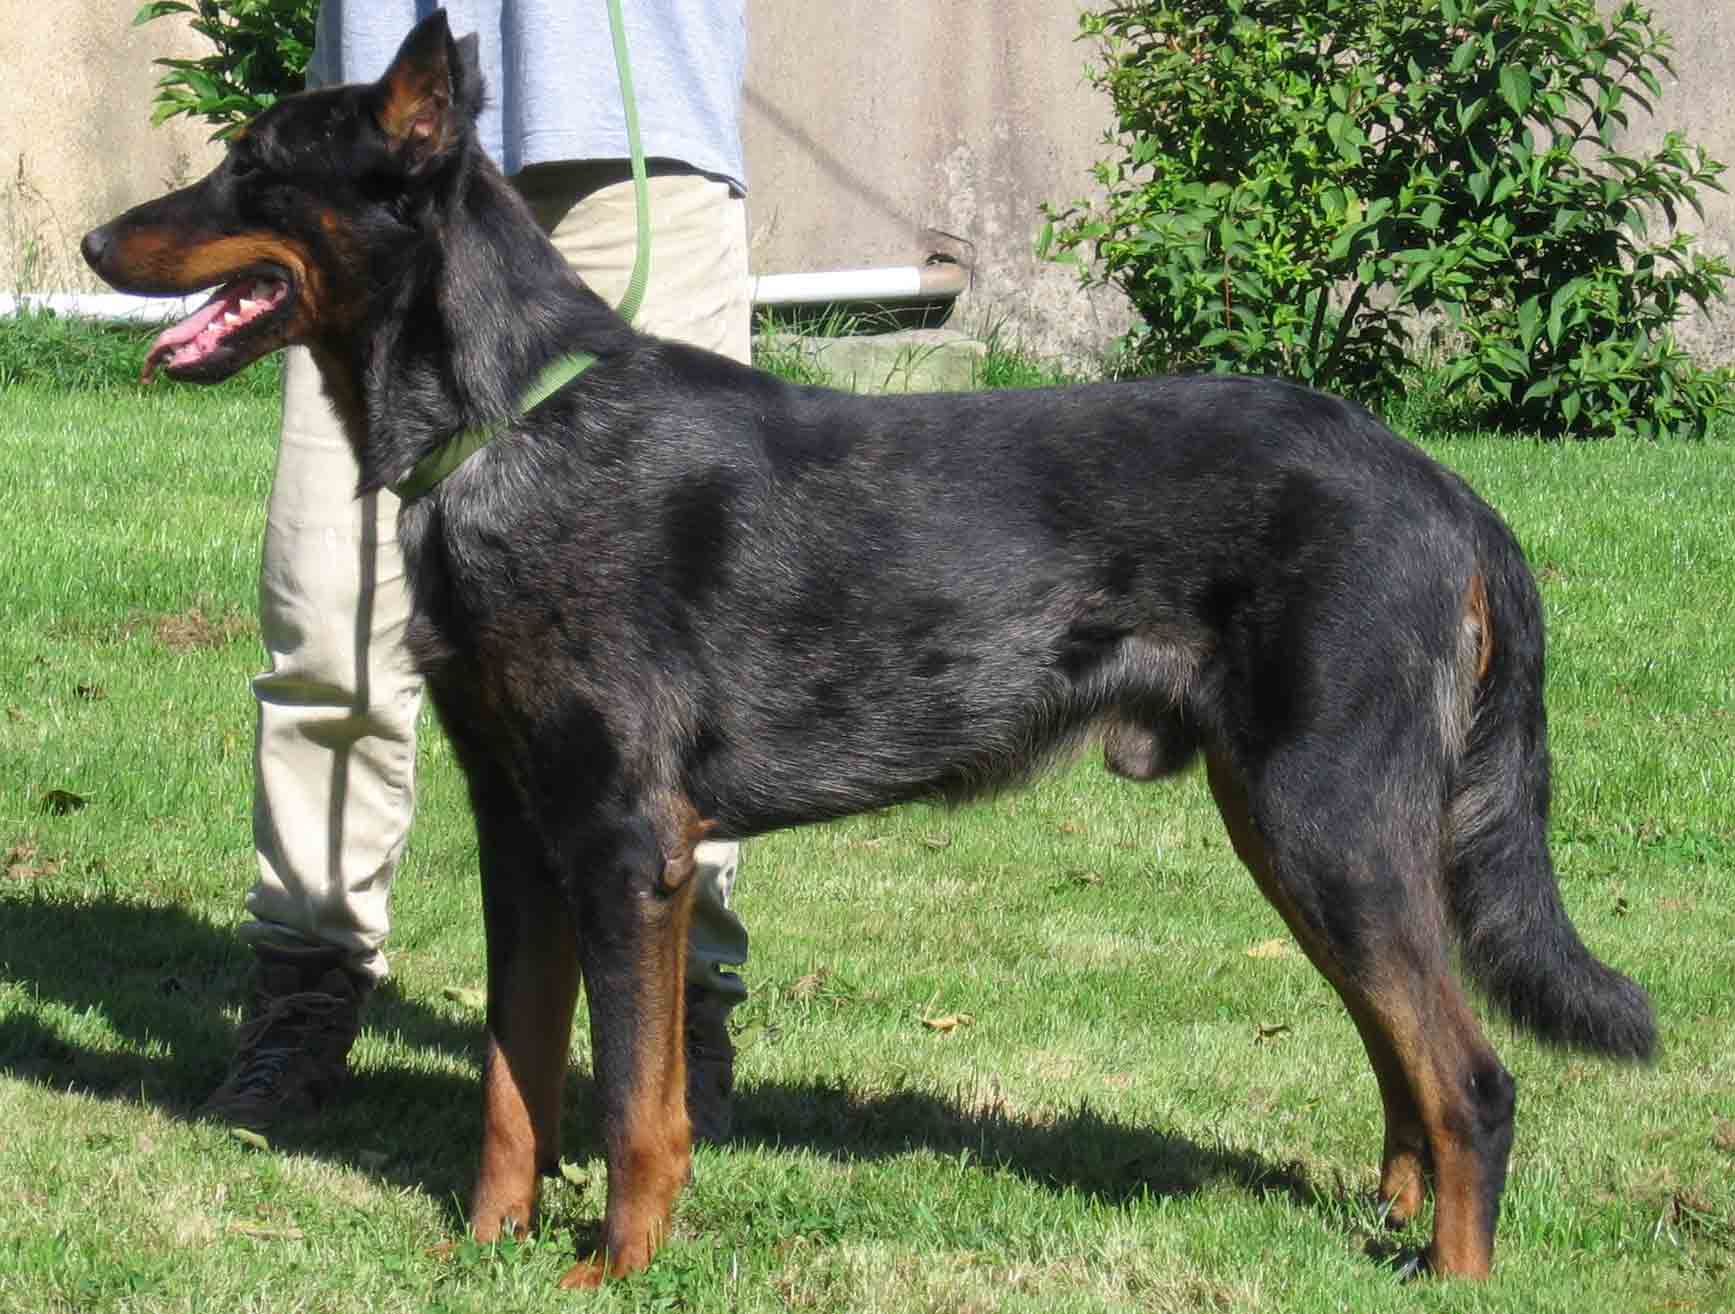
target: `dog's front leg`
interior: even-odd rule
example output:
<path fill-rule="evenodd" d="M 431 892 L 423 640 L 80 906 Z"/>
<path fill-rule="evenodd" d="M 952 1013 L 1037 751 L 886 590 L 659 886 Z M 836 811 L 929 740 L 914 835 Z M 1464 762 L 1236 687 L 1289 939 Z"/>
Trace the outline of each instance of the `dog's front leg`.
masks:
<path fill-rule="evenodd" d="M 492 796 L 473 783 L 480 849 L 488 964 L 487 1036 L 484 1063 L 483 1139 L 479 1171 L 470 1205 L 470 1229 L 479 1240 L 493 1241 L 505 1232 L 522 1236 L 532 1221 L 540 1175 L 558 1171 L 562 1096 L 578 982 L 577 936 L 571 912 L 554 872 L 504 789 Z"/>
<path fill-rule="evenodd" d="M 612 853 L 575 892 L 580 932 L 580 953 L 591 1021 L 594 1070 L 607 1162 L 607 1199 L 601 1252 L 568 1270 L 560 1285 L 585 1288 L 645 1267 L 664 1238 L 675 1199 L 689 1172 L 691 1137 L 686 1109 L 683 1031 L 685 957 L 693 891 L 691 837 L 658 840 L 658 831 L 646 818 L 636 818 L 625 826 Z"/>

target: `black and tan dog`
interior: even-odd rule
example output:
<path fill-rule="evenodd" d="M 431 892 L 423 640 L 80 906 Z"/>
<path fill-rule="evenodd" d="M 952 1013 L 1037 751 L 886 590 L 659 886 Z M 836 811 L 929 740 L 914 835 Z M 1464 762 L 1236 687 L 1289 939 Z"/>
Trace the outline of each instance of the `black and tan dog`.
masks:
<path fill-rule="evenodd" d="M 1439 1274 L 1486 1274 L 1513 1131 L 1514 1083 L 1481 1033 L 1451 968 L 1452 947 L 1493 1000 L 1546 1039 L 1612 1056 L 1645 1057 L 1656 1040 L 1646 995 L 1586 951 L 1562 909 L 1545 840 L 1549 792 L 1539 600 L 1514 538 L 1469 488 L 1352 405 L 1272 380 L 1204 376 L 1008 394 L 866 398 L 789 385 L 708 353 L 637 334 L 575 279 L 479 147 L 471 125 L 482 96 L 473 53 L 437 13 L 414 30 L 382 81 L 292 96 L 258 117 L 210 176 L 88 234 L 86 258 L 115 287 L 163 295 L 221 284 L 208 307 L 157 340 L 146 369 L 210 382 L 291 341 L 310 346 L 354 445 L 365 489 L 400 486 L 461 431 L 493 440 L 403 507 L 399 530 L 415 597 L 410 642 L 468 778 L 481 844 L 489 956 L 484 1138 L 470 1226 L 483 1239 L 529 1222 L 541 1173 L 557 1164 L 560 1095 L 578 983 L 586 984 L 609 1174 L 603 1252 L 566 1277 L 581 1286 L 649 1262 L 687 1172 L 681 987 L 695 843 L 703 836 L 741 837 L 921 798 L 961 798 L 1013 782 L 1098 733 L 1112 770 L 1142 780 L 1177 771 L 1199 755 L 1237 853 L 1349 1010 L 1376 1071 L 1387 1120 L 1379 1190 L 1399 1220 L 1415 1214 L 1431 1177 L 1438 1205 L 1426 1266 Z M 548 364 L 577 351 L 595 364 L 522 415 L 520 398 Z"/>

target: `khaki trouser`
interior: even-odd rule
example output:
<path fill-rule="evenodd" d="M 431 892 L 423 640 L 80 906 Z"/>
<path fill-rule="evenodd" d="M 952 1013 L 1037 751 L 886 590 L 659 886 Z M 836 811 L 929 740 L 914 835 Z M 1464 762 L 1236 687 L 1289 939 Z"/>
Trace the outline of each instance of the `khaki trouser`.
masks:
<path fill-rule="evenodd" d="M 407 837 L 414 806 L 415 729 L 422 689 L 402 644 L 409 600 L 396 537 L 397 501 L 388 491 L 356 499 L 357 467 L 307 351 L 296 347 L 287 354 L 280 448 L 268 512 L 260 581 L 261 630 L 271 667 L 252 682 L 259 709 L 254 820 L 259 880 L 247 897 L 242 937 L 252 944 L 339 949 L 353 970 L 375 979 L 385 976 L 389 889 Z M 726 184 L 685 170 L 657 167 L 649 185 L 653 243 L 647 292 L 635 323 L 651 334 L 694 343 L 746 361 L 750 342 L 745 206 Z M 513 179 L 546 231 L 583 279 L 613 305 L 625 290 L 635 252 L 635 206 L 624 162 L 536 166 Z M 746 961 L 747 933 L 727 905 L 737 866 L 737 844 L 708 842 L 699 847 L 699 883 L 689 948 L 689 981 L 733 1001 L 746 994 L 738 975 L 724 970 Z"/>

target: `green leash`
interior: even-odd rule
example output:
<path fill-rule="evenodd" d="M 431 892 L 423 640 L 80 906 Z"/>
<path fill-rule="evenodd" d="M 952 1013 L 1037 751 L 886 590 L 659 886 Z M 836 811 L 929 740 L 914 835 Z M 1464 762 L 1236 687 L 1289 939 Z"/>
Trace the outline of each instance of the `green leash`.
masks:
<path fill-rule="evenodd" d="M 424 456 L 401 482 L 389 488 L 403 502 L 426 494 L 509 426 L 594 364 L 597 358 L 591 353 L 577 352 L 555 359 L 540 372 L 520 397 L 515 415 L 503 423 L 463 430 Z M 635 197 L 636 225 L 636 255 L 628 286 L 616 311 L 630 324 L 640 307 L 648 280 L 650 239 L 647 171 L 640 136 L 620 0 L 606 0 L 623 107 Z"/>
<path fill-rule="evenodd" d="M 649 269 L 649 212 L 647 172 L 641 141 L 620 0 L 606 0 L 621 94 L 634 188 L 637 236 L 635 260 L 627 289 L 616 312 L 630 324 L 636 317 L 647 285 Z"/>

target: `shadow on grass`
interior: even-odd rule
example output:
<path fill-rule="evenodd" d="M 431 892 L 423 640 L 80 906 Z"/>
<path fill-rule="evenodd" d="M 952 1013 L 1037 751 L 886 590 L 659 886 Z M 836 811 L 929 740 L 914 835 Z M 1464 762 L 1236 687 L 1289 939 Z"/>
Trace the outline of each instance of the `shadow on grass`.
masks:
<path fill-rule="evenodd" d="M 841 1160 L 883 1159 L 921 1150 L 951 1157 L 966 1152 L 990 1168 L 1012 1172 L 1039 1184 L 1119 1205 L 1139 1198 L 1187 1196 L 1225 1180 L 1253 1192 L 1278 1192 L 1309 1208 L 1326 1194 L 1294 1163 L 1276 1163 L 1248 1152 L 1201 1144 L 1148 1125 L 1121 1122 L 1085 1105 L 1039 1122 L 1012 1116 L 998 1108 L 972 1108 L 931 1092 L 909 1091 L 863 1094 L 839 1084 L 772 1085 L 746 1087 L 738 1098 L 735 1143 L 802 1149 Z"/>
<path fill-rule="evenodd" d="M 221 1080 L 233 1049 L 235 1010 L 245 993 L 252 957 L 231 927 L 217 926 L 179 907 L 118 900 L 59 901 L 11 898 L 0 902 L 0 979 L 21 985 L 43 1006 L 55 1006 L 67 1016 L 51 1027 L 29 1017 L 0 1019 L 0 1072 L 64 1089 L 146 1102 L 173 1116 L 188 1116 Z M 405 1044 L 466 1053 L 475 1051 L 478 1029 L 406 999 L 389 982 L 376 993 L 366 1012 L 367 1026 L 400 1034 Z"/>
<path fill-rule="evenodd" d="M 49 1022 L 31 1014 L 0 1019 L 0 1073 L 62 1091 L 149 1105 L 186 1120 L 221 1078 L 233 1047 L 233 1006 L 242 994 L 251 959 L 233 933 L 178 908 L 120 901 L 58 902 L 10 899 L 0 903 L 0 972 L 64 1015 Z M 1296 1166 L 1118 1121 L 1085 1107 L 1037 1122 L 919 1090 L 864 1094 L 841 1084 L 752 1084 L 738 1093 L 736 1144 L 805 1149 L 841 1160 L 877 1160 L 921 1150 L 950 1156 L 966 1150 L 992 1168 L 1117 1205 L 1144 1197 L 1185 1196 L 1226 1180 L 1252 1192 L 1279 1191 L 1305 1209 L 1341 1213 L 1344 1191 L 1314 1183 Z M 480 1092 L 473 1075 L 401 1066 L 364 1067 L 329 1110 L 272 1132 L 274 1149 L 333 1161 L 446 1202 L 457 1232 L 480 1137 Z M 388 982 L 368 1005 L 366 1026 L 409 1045 L 472 1061 L 479 1050 L 480 1024 L 451 1019 L 402 996 Z M 569 1159 L 595 1153 L 599 1141 L 588 1078 L 575 1070 L 569 1082 L 564 1134 Z"/>

